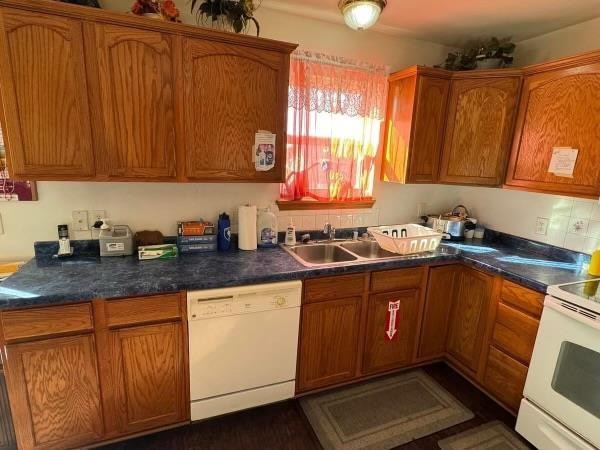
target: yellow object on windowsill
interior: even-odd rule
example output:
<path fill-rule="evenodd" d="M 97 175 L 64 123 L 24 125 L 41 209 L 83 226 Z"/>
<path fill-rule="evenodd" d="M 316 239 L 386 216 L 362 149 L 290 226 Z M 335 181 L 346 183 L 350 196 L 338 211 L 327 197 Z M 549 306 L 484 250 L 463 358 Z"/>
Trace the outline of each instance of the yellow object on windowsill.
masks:
<path fill-rule="evenodd" d="M 588 271 L 589 275 L 596 276 L 600 276 L 600 248 L 599 248 L 592 253 L 591 261 L 590 262 Z"/>

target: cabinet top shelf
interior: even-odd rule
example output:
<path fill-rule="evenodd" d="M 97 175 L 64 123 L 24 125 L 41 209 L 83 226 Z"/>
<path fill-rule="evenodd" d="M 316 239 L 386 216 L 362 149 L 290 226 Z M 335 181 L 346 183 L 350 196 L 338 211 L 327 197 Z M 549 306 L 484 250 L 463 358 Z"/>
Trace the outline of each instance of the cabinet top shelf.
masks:
<path fill-rule="evenodd" d="M 291 53 L 298 45 L 298 44 L 215 30 L 199 26 L 176 23 L 148 18 L 127 13 L 70 4 L 48 0 L 0 0 L 0 7 L 7 7 L 58 15 L 71 18 L 109 24 L 123 25 L 147 30 L 163 32 L 194 38 L 198 38 L 268 50 Z"/>

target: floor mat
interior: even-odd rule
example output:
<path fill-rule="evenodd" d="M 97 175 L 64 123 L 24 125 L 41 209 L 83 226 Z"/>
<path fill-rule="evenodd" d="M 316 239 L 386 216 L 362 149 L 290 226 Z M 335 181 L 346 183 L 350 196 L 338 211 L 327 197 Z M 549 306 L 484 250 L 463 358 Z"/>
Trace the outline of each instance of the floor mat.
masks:
<path fill-rule="evenodd" d="M 351 449 L 389 449 L 412 441 L 473 418 L 474 414 L 420 369 L 398 375 L 364 383 L 359 385 L 302 398 L 300 403 L 322 445 L 326 450 Z"/>
<path fill-rule="evenodd" d="M 530 447 L 524 443 L 516 433 L 501 422 L 495 421 L 480 426 L 451 437 L 439 441 L 438 444 L 442 450 L 465 450 L 469 449 L 486 450 L 528 450 Z"/>

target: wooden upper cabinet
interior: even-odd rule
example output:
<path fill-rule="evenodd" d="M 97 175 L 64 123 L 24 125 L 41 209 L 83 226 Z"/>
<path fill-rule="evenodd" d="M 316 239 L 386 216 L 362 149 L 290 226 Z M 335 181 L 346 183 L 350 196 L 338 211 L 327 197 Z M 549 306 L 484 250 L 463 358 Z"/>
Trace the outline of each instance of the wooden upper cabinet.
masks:
<path fill-rule="evenodd" d="M 103 425 L 96 349 L 93 334 L 84 335 L 8 345 L 6 371 L 14 422 L 19 448 L 28 449 L 61 449 L 79 447 L 99 440 L 103 435 Z"/>
<path fill-rule="evenodd" d="M 468 73 L 454 76 L 451 83 L 445 139 L 442 156 L 439 181 L 450 183 L 497 186 L 503 183 L 513 129 L 517 101 L 520 89 L 521 79 L 520 75 L 506 76 L 486 72 L 479 74 Z"/>
<path fill-rule="evenodd" d="M 464 267 L 459 269 L 454 291 L 454 298 L 450 316 L 447 343 L 447 353 L 474 374 L 478 371 L 483 351 L 488 320 L 488 315 L 492 300 L 494 277 L 469 268 Z"/>
<path fill-rule="evenodd" d="M 284 52 L 233 45 L 227 43 L 185 38 L 183 48 L 184 93 L 185 103 L 185 131 L 186 177 L 193 180 L 282 182 L 284 178 L 289 65 L 289 54 Z M 265 172 L 256 172 L 252 155 L 255 133 L 260 130 L 266 130 L 276 134 L 275 168 Z"/>
<path fill-rule="evenodd" d="M 525 76 L 506 184 L 510 186 L 531 190 L 570 195 L 596 197 L 600 194 L 600 124 L 600 51 L 571 58 L 524 68 Z M 571 147 L 579 150 L 575 167 L 572 177 L 558 176 L 548 171 L 554 147 Z"/>
<path fill-rule="evenodd" d="M 449 75 L 444 71 L 417 66 L 391 75 L 390 79 L 385 127 L 384 148 L 385 152 L 382 165 L 381 179 L 384 181 L 406 183 L 429 183 L 436 182 L 438 178 L 439 164 L 444 128 L 446 107 L 449 87 Z"/>
<path fill-rule="evenodd" d="M 11 176 L 19 178 L 30 176 L 39 179 L 85 179 L 94 175 L 94 164 L 81 22 L 58 16 L 0 7 L 0 92 L 3 108 L 3 126 Z"/>
<path fill-rule="evenodd" d="M 90 95 L 94 106 L 93 111 L 99 116 L 94 120 L 98 150 L 96 160 L 98 176 L 154 180 L 174 178 L 176 173 L 176 150 L 177 142 L 175 128 L 175 71 L 174 60 L 179 58 L 174 43 L 179 37 L 157 32 L 127 27 L 99 24 L 89 24 L 86 30 L 86 43 L 90 80 Z"/>

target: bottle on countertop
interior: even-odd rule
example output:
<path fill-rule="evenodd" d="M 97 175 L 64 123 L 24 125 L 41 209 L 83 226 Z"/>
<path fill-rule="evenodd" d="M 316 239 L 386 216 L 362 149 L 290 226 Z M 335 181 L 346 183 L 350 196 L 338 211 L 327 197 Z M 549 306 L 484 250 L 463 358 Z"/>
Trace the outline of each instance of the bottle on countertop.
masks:
<path fill-rule="evenodd" d="M 292 246 L 296 245 L 296 228 L 291 219 L 290 218 L 290 222 L 286 230 L 285 241 L 285 245 L 288 246 Z"/>
<path fill-rule="evenodd" d="M 229 216 L 225 213 L 219 214 L 217 229 L 218 227 L 217 245 L 218 251 L 227 251 L 230 249 L 231 241 L 231 225 Z"/>
<path fill-rule="evenodd" d="M 600 276 L 600 248 L 597 248 L 592 254 L 590 262 L 588 271 L 589 275 L 594 276 Z"/>
<path fill-rule="evenodd" d="M 278 240 L 277 218 L 270 207 L 264 209 L 260 209 L 258 213 L 257 224 L 257 237 L 258 247 L 265 248 L 273 247 L 277 246 Z"/>
<path fill-rule="evenodd" d="M 59 239 L 58 242 L 59 246 L 58 253 L 59 256 L 70 255 L 71 253 L 71 247 L 70 243 L 68 225 L 64 224 L 62 225 L 58 225 L 58 235 Z"/>

